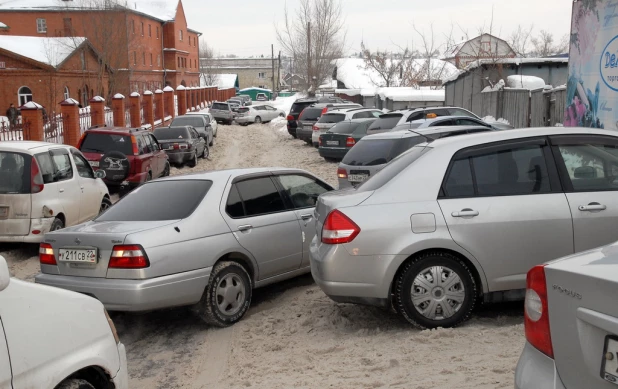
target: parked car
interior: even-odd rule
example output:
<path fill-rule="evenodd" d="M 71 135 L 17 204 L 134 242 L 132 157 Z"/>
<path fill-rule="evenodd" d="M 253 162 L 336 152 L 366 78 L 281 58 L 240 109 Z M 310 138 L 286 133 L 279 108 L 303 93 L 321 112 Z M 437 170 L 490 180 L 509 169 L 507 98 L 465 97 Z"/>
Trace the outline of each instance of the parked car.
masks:
<path fill-rule="evenodd" d="M 618 291 L 618 278 L 616 272 L 618 261 L 618 244 L 609 245 L 534 267 L 528 272 L 524 316 L 526 342 L 515 372 L 515 389 L 546 389 L 587 388 L 610 389 L 615 388 L 618 381 L 618 329 L 616 325 L 618 315 L 613 298 Z"/>
<path fill-rule="evenodd" d="M 219 123 L 224 123 L 230 125 L 234 122 L 235 114 L 232 110 L 231 106 L 226 102 L 213 102 L 209 110 L 215 120 Z"/>
<path fill-rule="evenodd" d="M 311 106 L 305 108 L 298 117 L 298 126 L 296 130 L 296 137 L 301 140 L 305 141 L 308 145 L 312 145 L 313 128 L 315 124 L 318 121 L 322 114 L 323 108 Z"/>
<path fill-rule="evenodd" d="M 318 99 L 314 98 L 305 98 L 301 99 L 297 99 L 292 105 L 287 117 L 287 129 L 289 134 L 296 138 L 297 138 L 296 130 L 299 125 L 298 120 L 299 116 L 304 109 L 318 102 Z"/>
<path fill-rule="evenodd" d="M 203 116 L 205 119 L 207 123 L 209 123 L 212 129 L 213 137 L 217 137 L 218 124 L 217 122 L 210 113 L 204 112 L 198 111 L 200 112 L 190 112 L 185 115 L 196 115 Z"/>
<path fill-rule="evenodd" d="M 192 127 L 188 126 L 178 126 L 176 127 L 161 127 L 154 130 L 154 135 L 160 143 L 162 148 L 167 154 L 170 163 L 178 165 L 182 165 L 186 164 L 191 167 L 196 167 L 199 157 L 206 158 L 209 156 L 209 149 L 204 138 L 200 137 L 196 130 Z"/>
<path fill-rule="evenodd" d="M 443 107 L 433 107 L 415 108 L 401 111 L 402 115 L 402 120 L 398 124 L 408 123 L 417 120 L 429 119 L 438 117 L 449 116 L 459 116 L 481 119 L 479 116 L 468 110 L 458 107 Z"/>
<path fill-rule="evenodd" d="M 618 138 L 613 131 L 571 128 L 532 128 L 507 131 L 491 131 L 479 134 L 445 138 L 413 147 L 355 190 L 321 197 L 316 209 L 318 235 L 311 247 L 312 273 L 319 286 L 336 301 L 389 306 L 392 302 L 408 321 L 423 327 L 452 327 L 467 320 L 479 297 L 489 301 L 518 300 L 524 297 L 526 272 L 536 265 L 550 260 L 610 243 L 616 240 L 615 226 L 618 221 L 618 151 Z"/>
<path fill-rule="evenodd" d="M 417 130 L 406 130 L 377 133 L 364 137 L 353 146 L 351 150 L 347 153 L 339 165 L 337 173 L 338 177 L 339 189 L 357 186 L 376 174 L 381 170 L 391 161 L 415 145 L 427 142 L 432 142 L 437 139 L 480 132 L 490 131 L 492 129 L 482 126 L 454 126 L 452 127 L 440 127 Z M 372 124 L 366 132 L 369 132 Z"/>
<path fill-rule="evenodd" d="M 319 137 L 331 128 L 337 123 L 347 120 L 366 118 L 377 118 L 384 113 L 378 109 L 358 108 L 344 108 L 333 110 L 329 110 L 324 113 L 316 123 L 314 126 L 312 136 L 312 142 L 315 147 L 319 147 Z"/>
<path fill-rule="evenodd" d="M 373 122 L 368 130 L 368 134 L 374 134 L 384 132 L 393 129 L 402 120 L 403 114 L 399 112 L 391 112 L 384 114 L 380 115 L 377 121 Z"/>
<path fill-rule="evenodd" d="M 285 112 L 270 105 L 262 104 L 259 105 L 255 105 L 248 107 L 243 107 L 238 110 L 238 115 L 236 118 L 236 123 L 243 125 L 247 125 L 251 123 L 258 123 L 269 122 L 278 117 L 285 117 Z"/>
<path fill-rule="evenodd" d="M 227 103 L 229 104 L 230 108 L 234 114 L 234 117 L 236 117 L 238 112 L 238 109 L 242 107 L 242 106 L 239 101 L 232 101 L 228 100 Z"/>
<path fill-rule="evenodd" d="M 95 171 L 101 170 L 105 172 L 104 181 L 106 186 L 119 189 L 121 195 L 125 194 L 142 184 L 153 179 L 170 175 L 170 165 L 167 156 L 152 133 L 147 130 L 122 127 L 104 127 L 86 130 L 79 141 L 78 147 Z"/>
<path fill-rule="evenodd" d="M 318 197 L 333 188 L 309 173 L 301 170 L 257 168 L 218 171 L 186 176 L 177 176 L 150 182 L 121 200 L 92 222 L 46 235 L 45 252 L 50 255 L 41 265 L 41 273 L 35 278 L 36 282 L 93 295 L 110 310 L 129 311 L 143 311 L 176 306 L 190 306 L 208 323 L 219 326 L 231 325 L 241 319 L 251 304 L 252 289 L 309 272 L 309 244 L 315 233 L 313 218 L 314 207 Z M 74 258 L 84 258 L 78 267 L 71 262 Z M 278 244 L 263 244 L 275 237 Z"/>
<path fill-rule="evenodd" d="M 256 98 L 257 101 L 268 101 L 269 99 L 269 97 L 265 94 L 267 93 L 257 93 Z"/>
<path fill-rule="evenodd" d="M 320 136 L 319 141 L 319 154 L 328 161 L 341 160 L 353 146 L 366 135 L 369 127 L 377 118 L 365 118 L 363 119 L 354 119 L 337 123 L 329 130 Z"/>
<path fill-rule="evenodd" d="M 415 129 L 432 127 L 455 126 L 465 125 L 486 126 L 496 130 L 513 129 L 512 126 L 501 123 L 487 123 L 479 119 L 466 116 L 442 116 L 444 117 L 431 118 L 411 121 L 407 123 L 411 129 Z"/>
<path fill-rule="evenodd" d="M 169 126 L 170 127 L 179 127 L 188 126 L 193 128 L 197 132 L 200 137 L 204 139 L 208 146 L 212 147 L 214 144 L 214 131 L 212 127 L 209 122 L 204 115 L 197 115 L 185 115 L 179 116 L 173 119 Z"/>
<path fill-rule="evenodd" d="M 95 299 L 85 295 L 10 278 L 10 273 L 5 258 L 0 256 L 0 388 L 83 389 L 106 388 L 129 389 L 125 346 L 120 342 L 114 325 L 101 303 Z"/>
<path fill-rule="evenodd" d="M 105 177 L 105 171 L 94 172 L 80 151 L 70 146 L 51 143 L 24 141 L 2 141 L 0 145 L 0 242 L 17 242 L 38 243 L 42 240 L 45 233 L 81 223 L 94 218 L 111 205 L 108 189 L 101 179 Z"/>
<path fill-rule="evenodd" d="M 237 95 L 236 98 L 239 98 L 243 100 L 245 106 L 248 106 L 252 105 L 252 100 L 250 96 L 249 95 L 241 94 L 242 95 Z"/>

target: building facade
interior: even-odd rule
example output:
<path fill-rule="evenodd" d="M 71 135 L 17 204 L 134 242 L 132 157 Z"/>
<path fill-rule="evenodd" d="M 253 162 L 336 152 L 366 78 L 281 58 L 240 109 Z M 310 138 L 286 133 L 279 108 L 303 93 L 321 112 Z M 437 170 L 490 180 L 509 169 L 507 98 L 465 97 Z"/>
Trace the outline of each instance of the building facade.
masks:
<path fill-rule="evenodd" d="M 112 1 L 90 2 L 86 0 L 34 0 L 26 2 L 18 0 L 8 0 L 0 4 L 0 22 L 8 26 L 0 31 L 0 36 L 73 37 L 83 36 L 87 38 L 103 63 L 110 69 L 110 76 L 105 89 L 108 93 L 105 97 L 109 99 L 111 94 L 119 92 L 124 94 L 159 89 L 169 85 L 175 88 L 179 85 L 190 86 L 199 86 L 199 32 L 188 28 L 182 1 L 157 2 L 156 7 L 147 0 L 133 0 L 129 3 Z"/>
<path fill-rule="evenodd" d="M 445 60 L 455 65 L 458 69 L 462 69 L 472 62 L 479 60 L 495 59 L 514 58 L 516 54 L 509 44 L 504 40 L 489 34 L 483 34 L 469 40 L 460 42 L 447 50 Z"/>
<path fill-rule="evenodd" d="M 201 59 L 204 67 L 215 74 L 237 74 L 240 89 L 253 87 L 273 89 L 273 73 L 275 78 L 274 81 L 275 89 L 279 88 L 278 84 L 281 82 L 282 78 L 280 71 L 278 60 L 274 60 L 274 74 L 273 71 L 273 63 L 271 58 L 215 58 L 211 59 Z"/>

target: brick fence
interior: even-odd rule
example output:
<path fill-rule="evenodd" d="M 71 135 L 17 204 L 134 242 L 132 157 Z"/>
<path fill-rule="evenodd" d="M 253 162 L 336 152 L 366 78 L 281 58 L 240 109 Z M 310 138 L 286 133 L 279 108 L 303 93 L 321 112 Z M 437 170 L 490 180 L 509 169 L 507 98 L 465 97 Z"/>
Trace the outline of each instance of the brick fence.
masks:
<path fill-rule="evenodd" d="M 178 115 L 207 108 L 213 101 L 224 101 L 236 95 L 235 89 L 219 89 L 215 87 L 184 87 L 180 86 L 175 90 L 169 86 L 162 90 L 146 91 L 141 95 L 133 92 L 128 98 L 120 94 L 114 95 L 111 101 L 111 108 L 106 106 L 106 102 L 104 98 L 95 95 L 89 102 L 90 106 L 85 108 L 79 108 L 78 102 L 71 98 L 65 100 L 60 103 L 57 112 L 44 112 L 43 107 L 38 104 L 31 102 L 20 108 L 22 114 L 19 126 L 5 123 L 0 123 L 0 141 L 7 140 L 22 140 L 45 141 L 58 143 L 62 142 L 69 145 L 76 146 L 84 131 L 91 127 L 98 126 L 113 125 L 119 127 L 143 128 L 152 130 L 157 127 L 169 125 L 178 111 Z"/>

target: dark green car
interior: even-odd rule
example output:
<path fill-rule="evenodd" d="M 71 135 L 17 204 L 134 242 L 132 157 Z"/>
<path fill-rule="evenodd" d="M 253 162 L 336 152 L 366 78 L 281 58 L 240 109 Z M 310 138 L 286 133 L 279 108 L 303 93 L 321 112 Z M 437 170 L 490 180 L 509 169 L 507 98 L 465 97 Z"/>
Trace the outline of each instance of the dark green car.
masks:
<path fill-rule="evenodd" d="M 371 124 L 377 120 L 377 118 L 365 118 L 361 119 L 355 119 L 340 122 L 335 125 L 325 133 L 319 136 L 319 153 L 326 161 L 332 161 L 341 160 L 352 147 L 361 139 L 368 134 L 368 130 Z M 373 131 L 371 133 L 377 133 Z"/>

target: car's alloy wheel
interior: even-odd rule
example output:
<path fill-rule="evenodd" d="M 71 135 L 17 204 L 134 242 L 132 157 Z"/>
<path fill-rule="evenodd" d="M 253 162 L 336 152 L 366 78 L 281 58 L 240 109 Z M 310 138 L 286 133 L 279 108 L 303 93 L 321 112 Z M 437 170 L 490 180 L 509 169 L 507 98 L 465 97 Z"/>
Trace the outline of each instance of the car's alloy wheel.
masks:
<path fill-rule="evenodd" d="M 100 210 L 99 214 L 101 214 L 107 210 L 108 208 L 112 206 L 112 203 L 110 199 L 106 197 L 104 197 L 101 203 Z"/>
<path fill-rule="evenodd" d="M 192 168 L 196 166 L 197 166 L 198 162 L 197 152 L 196 150 L 192 158 L 188 163 L 188 166 Z"/>
<path fill-rule="evenodd" d="M 205 146 L 202 156 L 203 159 L 207 159 L 208 158 L 210 154 L 209 147 L 207 146 Z"/>
<path fill-rule="evenodd" d="M 166 164 L 163 172 L 162 177 L 166 177 L 170 175 L 170 165 L 169 161 L 166 161 Z"/>
<path fill-rule="evenodd" d="M 453 327 L 468 319 L 476 302 L 476 283 L 470 270 L 466 264 L 456 256 L 443 252 L 434 252 L 421 255 L 405 265 L 396 281 L 396 302 L 400 312 L 411 323 L 424 328 Z"/>
<path fill-rule="evenodd" d="M 255 121 L 256 124 L 261 124 L 262 122 L 262 121 L 261 117 L 257 116 L 254 121 Z"/>
<path fill-rule="evenodd" d="M 65 226 L 64 227 L 64 222 L 60 219 L 59 218 L 55 218 L 50 228 L 50 231 L 55 231 L 63 229 Z"/>
<path fill-rule="evenodd" d="M 56 389 L 95 389 L 95 386 L 94 386 L 89 382 L 85 380 L 81 379 L 68 379 L 60 383 L 57 387 L 56 385 Z"/>

